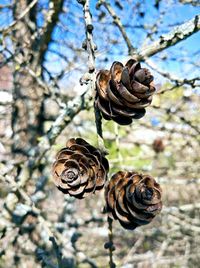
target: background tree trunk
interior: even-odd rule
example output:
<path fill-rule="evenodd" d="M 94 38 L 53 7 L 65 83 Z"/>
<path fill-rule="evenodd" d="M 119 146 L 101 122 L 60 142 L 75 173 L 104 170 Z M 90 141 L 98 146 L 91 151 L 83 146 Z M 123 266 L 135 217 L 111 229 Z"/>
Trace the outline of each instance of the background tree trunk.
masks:
<path fill-rule="evenodd" d="M 14 49 L 16 53 L 16 57 L 14 63 L 14 70 L 13 74 L 14 78 L 13 96 L 14 100 L 13 105 L 12 121 L 13 137 L 13 152 L 22 154 L 23 155 L 27 155 L 31 147 L 36 145 L 38 137 L 43 134 L 43 104 L 44 94 L 43 90 L 36 82 L 34 78 L 30 73 L 34 73 L 36 76 L 41 74 L 41 69 L 39 55 L 36 49 L 33 52 L 34 36 L 34 32 L 36 28 L 36 5 L 27 14 L 16 26 L 13 37 L 16 41 L 14 44 Z M 20 0 L 15 2 L 14 17 L 16 20 L 20 15 L 22 10 L 24 10 L 28 7 L 29 1 Z M 29 63 L 27 67 L 26 63 Z"/>

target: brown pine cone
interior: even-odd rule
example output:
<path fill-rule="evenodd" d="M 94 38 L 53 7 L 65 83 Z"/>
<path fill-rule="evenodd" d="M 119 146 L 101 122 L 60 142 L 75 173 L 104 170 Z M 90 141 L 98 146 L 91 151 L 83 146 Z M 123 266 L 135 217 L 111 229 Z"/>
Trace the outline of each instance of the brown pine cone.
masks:
<path fill-rule="evenodd" d="M 132 230 L 141 225 L 147 224 L 160 212 L 162 207 L 161 196 L 161 190 L 160 186 L 151 176 L 147 175 L 138 174 L 137 172 L 124 172 L 120 171 L 113 175 L 111 179 L 107 184 L 105 189 L 106 209 L 107 214 L 108 213 L 109 217 L 118 220 L 122 226 L 126 229 Z"/>
<path fill-rule="evenodd" d="M 158 139 L 155 139 L 152 146 L 153 146 L 153 150 L 157 153 L 163 152 L 165 148 L 165 146 L 162 139 L 160 138 L 156 138 Z"/>
<path fill-rule="evenodd" d="M 113 120 L 118 123 L 122 125 L 127 125 L 132 123 L 132 119 L 137 119 L 142 118 L 145 114 L 145 108 L 150 105 L 155 88 L 153 82 L 153 77 L 148 69 L 141 67 L 140 63 L 132 59 L 130 59 L 125 66 L 120 62 L 114 62 L 111 67 L 110 71 L 106 70 L 100 70 L 97 75 L 96 82 L 96 97 L 95 104 L 99 109 L 106 120 Z"/>
<path fill-rule="evenodd" d="M 87 195 L 103 188 L 107 178 L 107 173 L 109 169 L 109 165 L 107 160 L 99 150 L 92 146 L 84 140 L 80 138 L 72 138 L 67 142 L 66 147 L 60 150 L 57 155 L 55 163 L 53 165 L 53 172 L 54 182 L 58 189 L 65 193 L 80 199 L 86 197 Z"/>

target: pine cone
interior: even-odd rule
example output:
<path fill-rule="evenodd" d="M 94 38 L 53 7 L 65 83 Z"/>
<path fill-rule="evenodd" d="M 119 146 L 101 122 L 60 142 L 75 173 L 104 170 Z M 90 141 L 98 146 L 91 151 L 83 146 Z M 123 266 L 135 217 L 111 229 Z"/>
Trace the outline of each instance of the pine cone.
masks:
<path fill-rule="evenodd" d="M 145 108 L 150 105 L 155 88 L 153 82 L 153 77 L 147 68 L 141 68 L 140 63 L 132 59 L 127 62 L 125 66 L 120 62 L 114 62 L 111 67 L 110 71 L 106 70 L 100 70 L 97 75 L 96 82 L 96 91 L 97 89 L 95 104 L 99 109 L 106 120 L 113 120 L 119 124 L 123 125 L 127 125 L 132 123 L 132 119 L 137 119 L 142 118 L 145 114 Z"/>
<path fill-rule="evenodd" d="M 162 139 L 160 138 L 156 138 L 158 139 L 155 139 L 152 146 L 153 146 L 153 150 L 157 153 L 163 152 L 165 148 L 165 146 Z"/>
<path fill-rule="evenodd" d="M 132 230 L 141 225 L 147 224 L 160 212 L 162 207 L 161 196 L 161 190 L 160 186 L 153 178 L 148 175 L 144 175 L 133 172 L 124 172 L 120 171 L 113 175 L 111 179 L 107 184 L 105 189 L 106 209 L 107 214 L 108 213 L 109 217 L 114 219 L 119 220 L 120 224 L 126 229 Z"/>
<path fill-rule="evenodd" d="M 54 182 L 58 189 L 65 193 L 80 199 L 86 197 L 89 193 L 94 192 L 103 188 L 107 177 L 107 173 L 109 169 L 109 165 L 107 160 L 102 154 L 99 150 L 89 144 L 84 140 L 80 138 L 72 138 L 67 142 L 66 147 L 60 150 L 57 155 L 55 163 L 53 165 L 53 172 Z"/>

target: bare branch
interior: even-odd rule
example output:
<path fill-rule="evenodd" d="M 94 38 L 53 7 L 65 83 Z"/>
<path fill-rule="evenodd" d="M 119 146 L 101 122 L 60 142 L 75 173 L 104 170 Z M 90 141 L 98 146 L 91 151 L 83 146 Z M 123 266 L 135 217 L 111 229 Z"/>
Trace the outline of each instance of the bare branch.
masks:
<path fill-rule="evenodd" d="M 175 27 L 172 31 L 165 35 L 161 36 L 158 40 L 147 46 L 142 48 L 141 49 L 138 53 L 138 55 L 131 55 L 134 56 L 138 60 L 142 60 L 148 57 L 152 56 L 161 51 L 178 43 L 189 37 L 200 30 L 200 15 L 198 15 L 192 19 L 179 26 Z"/>
<path fill-rule="evenodd" d="M 187 85 L 191 86 L 192 87 L 197 87 L 199 86 L 200 78 L 198 77 L 196 77 L 189 79 L 186 78 L 182 79 L 178 77 L 167 72 L 165 72 L 159 69 L 154 62 L 149 59 L 146 59 L 145 61 L 148 66 L 149 66 L 155 71 L 164 77 L 168 79 L 172 82 L 175 83 L 175 86 L 170 88 L 171 89 L 167 88 L 163 89 L 156 93 L 158 94 L 162 94 L 170 90 L 172 90 L 180 86 Z"/>
<path fill-rule="evenodd" d="M 180 3 L 186 4 L 190 4 L 194 6 L 200 6 L 200 4 L 199 0 L 179 0 Z"/>
<path fill-rule="evenodd" d="M 20 15 L 17 19 L 13 21 L 10 25 L 4 28 L 2 28 L 0 29 L 0 33 L 4 33 L 9 31 L 10 29 L 11 28 L 15 26 L 17 22 L 23 18 L 30 10 L 38 1 L 39 0 L 33 0 L 27 7 Z"/>
<path fill-rule="evenodd" d="M 54 237 L 50 237 L 49 239 L 52 243 L 53 248 L 55 252 L 58 264 L 58 268 L 64 268 L 62 264 L 62 255 L 58 245 Z"/>
<path fill-rule="evenodd" d="M 48 18 L 48 24 L 46 25 L 46 29 L 44 30 L 44 34 L 42 35 L 41 40 L 39 44 L 40 46 L 39 55 L 40 63 L 42 64 L 44 60 L 45 54 L 48 49 L 49 44 L 52 38 L 52 35 L 54 28 L 56 25 L 58 21 L 60 12 L 62 11 L 64 0 L 58 0 L 60 1 L 55 0 L 51 0 L 49 5 L 50 5 L 51 12 L 50 14 L 50 18 Z"/>
<path fill-rule="evenodd" d="M 96 46 L 93 40 L 93 31 L 92 18 L 89 5 L 89 0 L 84 1 L 83 10 L 85 23 L 86 37 L 86 47 L 88 54 L 88 66 L 90 77 L 88 86 L 90 87 L 92 92 L 95 92 L 95 83 L 96 79 L 95 66 L 95 54 Z M 96 127 L 97 129 L 98 143 L 99 147 L 102 151 L 106 153 L 106 150 L 104 145 L 101 121 L 101 117 L 100 113 L 96 107 L 94 107 Z"/>
<path fill-rule="evenodd" d="M 52 125 L 50 129 L 47 134 L 49 144 L 53 144 L 55 140 L 62 131 L 72 120 L 80 111 L 85 109 L 88 105 L 89 100 L 90 101 L 92 93 L 91 90 L 88 90 L 80 96 L 78 96 L 71 101 L 69 101 L 67 106 L 63 108 L 60 112 L 60 114 L 56 120 Z"/>
<path fill-rule="evenodd" d="M 132 44 L 124 28 L 120 19 L 116 14 L 114 10 L 108 2 L 104 0 L 99 0 L 98 4 L 99 6 L 102 5 L 104 6 L 112 17 L 113 18 L 113 22 L 119 29 L 127 45 L 128 49 L 128 51 L 130 55 L 134 53 L 135 49 Z"/>

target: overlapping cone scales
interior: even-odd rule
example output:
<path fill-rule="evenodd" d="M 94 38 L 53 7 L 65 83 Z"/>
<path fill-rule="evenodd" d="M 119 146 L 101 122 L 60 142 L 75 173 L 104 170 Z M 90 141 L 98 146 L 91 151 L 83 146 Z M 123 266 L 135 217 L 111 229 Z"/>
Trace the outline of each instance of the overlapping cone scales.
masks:
<path fill-rule="evenodd" d="M 153 178 L 148 175 L 142 175 L 135 172 L 124 172 L 120 171 L 113 175 L 110 181 L 106 186 L 105 190 L 106 206 L 106 211 L 110 217 L 115 219 L 119 221 L 122 226 L 126 229 L 130 229 L 132 230 L 141 225 L 147 224 L 160 212 L 162 207 L 161 196 L 161 189 L 159 185 Z"/>
<path fill-rule="evenodd" d="M 152 100 L 152 96 L 155 91 L 155 88 L 153 82 L 153 77 L 147 68 L 141 68 L 140 63 L 132 59 L 127 62 L 125 66 L 119 62 L 114 62 L 111 67 L 110 71 L 106 70 L 101 70 L 97 75 L 96 82 L 96 86 L 97 92 L 96 97 L 95 104 L 99 109 L 102 113 L 103 117 L 108 120 L 113 120 L 120 124 L 125 125 L 131 124 L 132 119 L 139 119 L 145 115 L 145 108 L 150 104 Z"/>
<path fill-rule="evenodd" d="M 62 149 L 58 152 L 56 160 L 53 166 L 53 172 L 54 182 L 60 191 L 69 194 L 78 198 L 83 198 L 89 194 L 94 192 L 103 188 L 107 178 L 107 174 L 109 167 L 107 159 L 103 155 L 99 150 L 92 146 L 84 140 L 80 138 L 75 139 L 71 139 L 67 142 L 66 147 Z"/>

